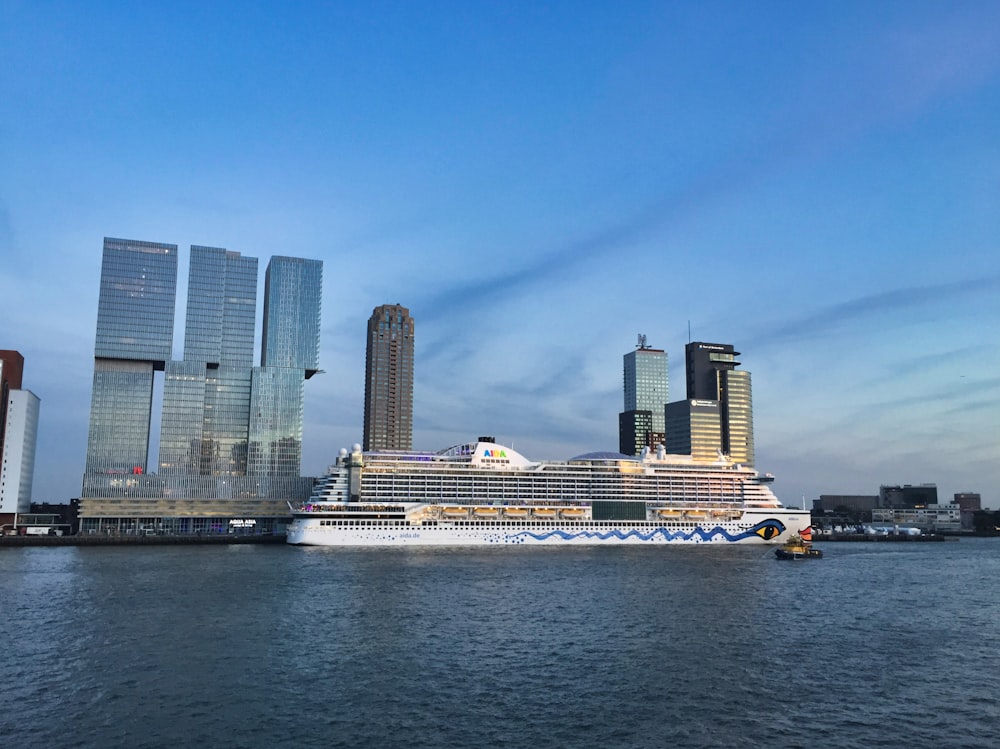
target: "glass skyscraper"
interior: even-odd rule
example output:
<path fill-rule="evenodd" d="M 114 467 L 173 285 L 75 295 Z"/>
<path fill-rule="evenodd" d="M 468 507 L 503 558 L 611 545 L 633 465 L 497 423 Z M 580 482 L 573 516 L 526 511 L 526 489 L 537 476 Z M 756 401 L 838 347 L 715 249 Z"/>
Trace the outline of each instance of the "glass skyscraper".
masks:
<path fill-rule="evenodd" d="M 619 415 L 619 451 L 627 455 L 638 455 L 645 446 L 654 447 L 664 439 L 665 409 L 668 399 L 668 360 L 665 351 L 648 347 L 645 335 L 640 335 L 637 349 L 623 356 L 624 412 Z M 651 426 L 647 431 L 641 428 L 647 423 Z M 642 412 L 648 412 L 649 416 L 643 416 Z"/>
<path fill-rule="evenodd" d="M 95 363 L 86 466 L 86 474 L 145 474 L 148 454 L 154 370 L 163 370 L 171 356 L 177 272 L 177 249 L 175 245 L 106 238 L 104 244 L 95 349 Z"/>
<path fill-rule="evenodd" d="M 368 450 L 412 450 L 412 429 L 414 358 L 414 322 L 408 309 L 398 304 L 375 307 L 368 322 L 363 449 Z"/>
<path fill-rule="evenodd" d="M 322 265 L 320 261 L 288 257 L 274 256 L 266 269 L 261 366 L 303 369 L 308 379 L 318 371 L 318 358 L 321 310 L 322 280 Z"/>
<path fill-rule="evenodd" d="M 119 517 L 126 514 L 154 516 L 174 532 L 223 531 L 230 520 L 242 528 L 255 526 L 244 516 L 259 514 L 267 504 L 272 515 L 285 513 L 284 500 L 307 497 L 313 480 L 300 477 L 304 379 L 318 371 L 322 262 L 275 256 L 269 264 L 265 287 L 265 330 L 260 367 L 253 366 L 258 260 L 221 248 L 191 246 L 183 360 L 170 360 L 177 259 L 176 246 L 106 239 L 98 322 L 98 340 L 87 468 L 81 500 L 82 527 L 93 530 L 118 529 L 139 519 Z M 145 473 L 155 370 L 164 370 L 158 475 Z"/>
<path fill-rule="evenodd" d="M 724 406 L 723 419 L 725 445 L 731 458 L 736 462 L 752 466 L 755 462 L 755 454 L 753 424 L 751 374 L 744 370 L 731 370 L 726 373 L 724 387 L 721 394 Z"/>
<path fill-rule="evenodd" d="M 704 459 L 717 459 L 719 451 L 729 456 L 734 462 L 752 466 L 755 461 L 753 429 L 751 375 L 748 371 L 735 369 L 741 364 L 737 359 L 739 355 L 732 345 L 698 342 L 686 344 L 686 362 L 687 400 L 670 405 L 667 427 L 668 449 L 674 448 Z"/>
<path fill-rule="evenodd" d="M 166 475 L 243 476 L 247 471 L 248 436 L 250 417 L 250 399 L 257 287 L 257 259 L 219 248 L 191 246 L 184 353 L 183 361 L 170 361 L 166 367 L 160 442 L 160 473 Z"/>
<path fill-rule="evenodd" d="M 207 364 L 247 367 L 252 367 L 257 297 L 258 259 L 220 248 L 192 246 L 191 251 L 185 331 L 184 361 L 199 361 Z"/>
<path fill-rule="evenodd" d="M 248 467 L 250 475 L 264 477 L 282 477 L 299 476 L 303 425 L 303 383 L 318 371 L 318 357 L 321 317 L 322 265 L 320 261 L 280 256 L 271 257 L 265 273 L 265 280 L 261 366 L 253 371 L 251 390 L 251 410 Z"/>

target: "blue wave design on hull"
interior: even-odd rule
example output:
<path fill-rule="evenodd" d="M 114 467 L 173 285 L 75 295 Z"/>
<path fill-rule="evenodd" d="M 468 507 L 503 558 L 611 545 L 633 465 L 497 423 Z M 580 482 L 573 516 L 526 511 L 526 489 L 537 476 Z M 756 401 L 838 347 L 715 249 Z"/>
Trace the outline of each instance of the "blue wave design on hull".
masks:
<path fill-rule="evenodd" d="M 731 534 L 718 525 L 709 530 L 697 527 L 691 531 L 674 531 L 664 528 L 657 528 L 647 533 L 636 530 L 632 530 L 624 532 L 617 529 L 605 532 L 597 531 L 581 531 L 573 533 L 558 529 L 542 533 L 526 531 L 511 534 L 507 537 L 512 540 L 522 540 L 526 537 L 541 541 L 556 537 L 569 541 L 581 538 L 605 540 L 611 539 L 624 540 L 634 538 L 643 541 L 654 541 L 658 537 L 665 541 L 690 541 L 696 538 L 706 542 L 720 537 L 727 542 L 738 542 L 755 536 L 768 540 L 775 538 L 786 529 L 781 521 L 772 518 L 761 522 L 739 533 Z"/>

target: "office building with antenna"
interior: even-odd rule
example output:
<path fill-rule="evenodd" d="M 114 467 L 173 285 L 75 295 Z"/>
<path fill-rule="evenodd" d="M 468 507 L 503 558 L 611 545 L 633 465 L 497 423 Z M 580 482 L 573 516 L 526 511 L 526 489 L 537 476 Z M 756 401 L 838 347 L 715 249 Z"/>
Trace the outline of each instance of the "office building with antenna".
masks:
<path fill-rule="evenodd" d="M 699 460 L 715 460 L 721 452 L 737 463 L 751 466 L 755 463 L 754 445 L 751 376 L 749 372 L 736 368 L 741 365 L 737 358 L 740 354 L 732 345 L 690 341 L 685 348 L 687 399 L 669 404 L 666 410 L 666 446 L 668 453 L 689 454 Z"/>
<path fill-rule="evenodd" d="M 668 358 L 665 350 L 652 348 L 644 334 L 639 334 L 636 349 L 623 356 L 623 375 L 624 409 L 619 415 L 619 452 L 626 455 L 639 455 L 645 446 L 654 447 L 663 442 L 665 429 L 665 407 L 668 401 Z"/>

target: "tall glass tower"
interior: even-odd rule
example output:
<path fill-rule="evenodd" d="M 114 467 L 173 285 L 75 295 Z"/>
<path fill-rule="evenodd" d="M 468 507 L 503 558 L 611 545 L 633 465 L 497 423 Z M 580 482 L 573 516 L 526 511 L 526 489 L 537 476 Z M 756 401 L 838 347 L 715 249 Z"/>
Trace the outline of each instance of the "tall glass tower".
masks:
<path fill-rule="evenodd" d="M 368 450 L 412 450 L 412 428 L 414 357 L 414 321 L 408 309 L 398 304 L 375 307 L 368 322 L 363 449 Z"/>
<path fill-rule="evenodd" d="M 95 363 L 86 464 L 86 474 L 145 474 L 148 454 L 154 371 L 162 371 L 171 355 L 177 275 L 177 246 L 140 241 L 105 238 L 104 242 L 95 349 Z"/>
<path fill-rule="evenodd" d="M 276 256 L 271 259 L 266 270 L 261 365 L 265 367 L 278 367 L 304 370 L 307 379 L 318 371 L 318 358 L 321 312 L 322 278 L 322 261 Z"/>
<path fill-rule="evenodd" d="M 319 371 L 318 364 L 323 267 L 320 261 L 274 255 L 266 268 L 265 281 L 261 366 L 253 370 L 250 395 L 251 403 L 248 468 L 249 475 L 277 477 L 298 476 L 301 469 L 301 448 L 303 425 L 303 382 Z"/>
<path fill-rule="evenodd" d="M 160 442 L 160 473 L 164 475 L 246 476 L 257 283 L 257 259 L 219 248 L 192 246 L 189 273 L 184 353 L 184 361 L 170 361 L 166 366 Z"/>
<path fill-rule="evenodd" d="M 665 428 L 665 408 L 668 398 L 668 360 L 665 351 L 648 347 L 645 335 L 639 334 L 637 349 L 623 356 L 624 412 L 619 415 L 619 451 L 627 455 L 638 455 L 645 446 L 653 447 L 663 441 Z M 649 429 L 642 429 L 648 423 Z"/>
<path fill-rule="evenodd" d="M 219 248 L 192 246 L 189 275 L 184 354 L 184 361 L 200 361 L 210 365 L 252 367 L 257 296 L 258 258 L 243 256 L 239 253 Z"/>

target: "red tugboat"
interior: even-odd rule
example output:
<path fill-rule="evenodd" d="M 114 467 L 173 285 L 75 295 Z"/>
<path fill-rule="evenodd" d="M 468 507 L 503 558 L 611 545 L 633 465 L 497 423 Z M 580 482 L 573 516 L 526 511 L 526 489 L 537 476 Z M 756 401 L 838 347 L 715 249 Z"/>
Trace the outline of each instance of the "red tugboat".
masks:
<path fill-rule="evenodd" d="M 811 526 L 808 526 L 796 535 L 793 536 L 780 547 L 775 550 L 775 555 L 778 560 L 788 560 L 811 559 L 822 558 L 823 554 L 821 550 L 816 549 L 812 547 L 812 531 Z"/>

